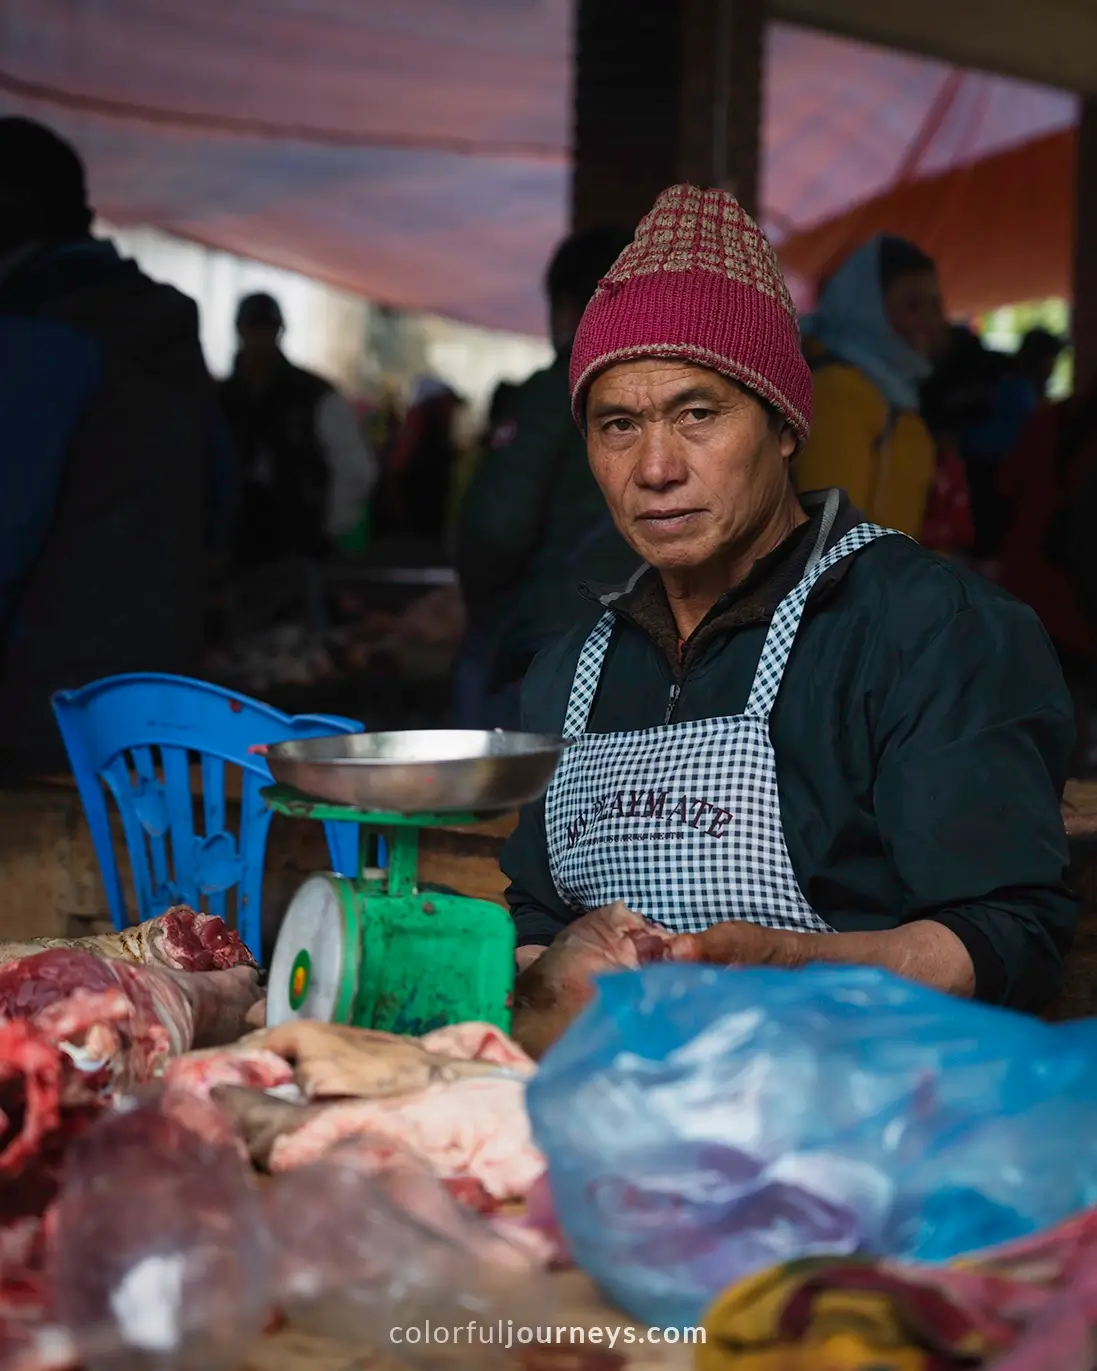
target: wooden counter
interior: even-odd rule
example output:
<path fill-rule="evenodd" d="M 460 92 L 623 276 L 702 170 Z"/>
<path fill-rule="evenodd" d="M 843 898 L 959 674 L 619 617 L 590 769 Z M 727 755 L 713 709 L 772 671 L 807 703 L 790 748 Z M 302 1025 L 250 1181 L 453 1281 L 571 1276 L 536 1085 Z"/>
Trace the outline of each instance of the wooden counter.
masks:
<path fill-rule="evenodd" d="M 562 1345 L 555 1360 L 544 1356 L 548 1349 L 534 1344 L 533 1351 L 539 1355 L 531 1364 L 531 1371 L 636 1371 L 685 1371 L 693 1365 L 692 1348 L 684 1344 L 673 1345 L 646 1341 L 646 1331 L 602 1302 L 589 1279 L 576 1270 L 550 1275 L 552 1305 L 536 1315 L 540 1327 L 576 1329 L 601 1328 L 619 1332 L 613 1350 L 622 1360 L 609 1357 L 608 1341 L 586 1345 L 588 1358 L 581 1357 L 584 1344 Z M 396 1363 L 366 1349 L 354 1349 L 287 1329 L 263 1339 L 247 1362 L 246 1371 L 401 1371 Z M 443 1363 L 463 1368 L 484 1366 L 464 1347 Z M 626 1343 L 626 1330 L 631 1330 L 636 1341 Z M 512 1364 L 521 1367 L 520 1359 Z"/>

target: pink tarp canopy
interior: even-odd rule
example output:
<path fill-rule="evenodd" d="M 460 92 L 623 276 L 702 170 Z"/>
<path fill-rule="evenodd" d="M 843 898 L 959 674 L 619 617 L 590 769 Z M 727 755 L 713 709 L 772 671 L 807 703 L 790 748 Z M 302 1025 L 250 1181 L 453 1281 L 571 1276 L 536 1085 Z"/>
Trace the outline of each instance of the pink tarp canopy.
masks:
<path fill-rule="evenodd" d="M 0 109 L 49 121 L 78 144 L 87 159 L 94 203 L 103 216 L 121 225 L 145 224 L 324 279 L 373 299 L 496 327 L 533 332 L 541 330 L 540 273 L 567 219 L 571 6 L 567 0 L 109 0 L 5 0 L 0 7 Z M 771 30 L 768 55 L 763 193 L 765 222 L 776 239 L 831 216 L 905 178 L 938 171 L 1073 123 L 1076 105 L 1070 96 L 779 25 Z"/>

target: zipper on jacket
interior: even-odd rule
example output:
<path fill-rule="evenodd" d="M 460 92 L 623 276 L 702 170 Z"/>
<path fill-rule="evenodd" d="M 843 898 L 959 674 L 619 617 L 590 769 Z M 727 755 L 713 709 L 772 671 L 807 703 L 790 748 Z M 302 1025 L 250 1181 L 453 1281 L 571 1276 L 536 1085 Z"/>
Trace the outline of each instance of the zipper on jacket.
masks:
<path fill-rule="evenodd" d="M 666 710 L 664 720 L 664 725 L 669 724 L 679 697 L 681 688 L 679 684 L 676 683 L 671 686 Z"/>

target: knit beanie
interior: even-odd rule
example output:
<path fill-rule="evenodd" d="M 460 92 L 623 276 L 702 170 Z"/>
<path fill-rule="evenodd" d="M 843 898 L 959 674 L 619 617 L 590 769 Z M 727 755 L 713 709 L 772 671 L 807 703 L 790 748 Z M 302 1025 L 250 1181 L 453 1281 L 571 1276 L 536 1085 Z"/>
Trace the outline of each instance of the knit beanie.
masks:
<path fill-rule="evenodd" d="M 663 192 L 591 299 L 576 335 L 569 363 L 573 416 L 584 429 L 586 397 L 595 376 L 619 362 L 642 358 L 678 359 L 704 366 L 736 381 L 776 408 L 804 443 L 810 431 L 812 382 L 802 351 L 796 313 L 772 247 L 753 220 L 727 191 L 678 185 Z"/>

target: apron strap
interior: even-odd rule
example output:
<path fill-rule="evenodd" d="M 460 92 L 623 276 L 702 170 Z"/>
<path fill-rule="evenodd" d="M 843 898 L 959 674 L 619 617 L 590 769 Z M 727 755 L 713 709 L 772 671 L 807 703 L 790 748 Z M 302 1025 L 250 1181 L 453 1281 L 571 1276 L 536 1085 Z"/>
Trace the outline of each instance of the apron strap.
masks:
<path fill-rule="evenodd" d="M 615 622 L 615 614 L 608 609 L 598 620 L 581 650 L 572 684 L 563 731 L 564 736 L 569 739 L 578 738 L 586 732 L 588 720 L 597 689 L 603 663 Z"/>
<path fill-rule="evenodd" d="M 746 714 L 768 719 L 779 688 L 809 595 L 817 581 L 837 563 L 883 536 L 906 536 L 870 523 L 862 523 L 849 532 L 827 553 L 821 552 L 837 512 L 838 492 L 832 491 L 828 497 L 818 538 L 803 578 L 777 607 L 767 634 L 748 700 Z M 596 623 L 581 650 L 571 688 L 563 730 L 564 736 L 574 740 L 585 733 L 615 621 L 613 610 L 607 610 Z"/>
<path fill-rule="evenodd" d="M 842 537 L 828 552 L 814 560 L 801 580 L 777 607 L 767 633 L 747 704 L 746 714 L 768 720 L 780 686 L 809 595 L 820 578 L 839 562 L 882 537 L 893 535 L 905 536 L 896 531 L 865 522 L 855 527 Z"/>

